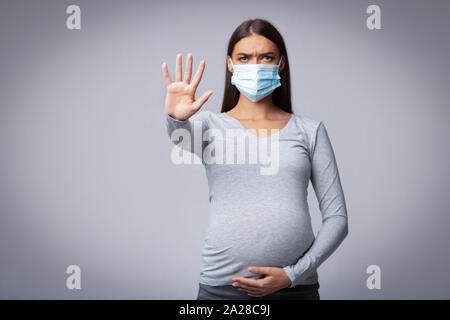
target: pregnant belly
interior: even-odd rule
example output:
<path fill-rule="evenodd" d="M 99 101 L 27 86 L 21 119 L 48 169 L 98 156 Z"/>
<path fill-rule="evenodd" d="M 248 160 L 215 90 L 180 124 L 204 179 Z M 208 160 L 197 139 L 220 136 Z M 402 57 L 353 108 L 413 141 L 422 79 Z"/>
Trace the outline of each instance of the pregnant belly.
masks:
<path fill-rule="evenodd" d="M 217 276 L 221 269 L 224 273 L 232 271 L 236 276 L 254 275 L 246 270 L 250 266 L 282 267 L 295 263 L 300 256 L 308 249 L 314 239 L 309 213 L 305 210 L 296 211 L 287 209 L 263 207 L 265 208 L 253 208 L 236 212 L 218 213 L 213 213 L 206 235 L 203 251 L 204 270 L 213 270 Z"/>

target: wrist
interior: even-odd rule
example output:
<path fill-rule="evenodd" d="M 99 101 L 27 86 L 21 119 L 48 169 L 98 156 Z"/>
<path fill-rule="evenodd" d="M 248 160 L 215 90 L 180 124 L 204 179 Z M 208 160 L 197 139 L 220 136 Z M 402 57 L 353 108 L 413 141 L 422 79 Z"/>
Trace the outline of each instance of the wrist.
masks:
<path fill-rule="evenodd" d="M 173 120 L 177 122 L 187 122 L 185 121 L 189 118 L 183 119 L 178 118 L 171 114 L 167 113 L 166 114 L 167 116 Z"/>
<path fill-rule="evenodd" d="M 294 276 L 292 272 L 292 266 L 288 266 L 281 268 L 284 270 L 286 277 L 286 288 L 291 288 L 293 286 L 294 280 Z"/>

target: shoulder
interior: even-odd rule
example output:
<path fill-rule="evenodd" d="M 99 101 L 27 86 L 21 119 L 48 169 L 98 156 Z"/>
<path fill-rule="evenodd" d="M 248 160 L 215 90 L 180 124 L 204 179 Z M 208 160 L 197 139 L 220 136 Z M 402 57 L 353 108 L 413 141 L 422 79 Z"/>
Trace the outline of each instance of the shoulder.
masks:
<path fill-rule="evenodd" d="M 215 112 L 207 110 L 200 110 L 190 118 L 201 120 L 204 124 L 205 123 L 208 128 L 214 128 L 227 126 L 224 124 L 227 123 L 232 120 L 231 118 L 227 116 L 224 112 Z"/>
<path fill-rule="evenodd" d="M 293 114 L 294 118 L 295 116 L 295 121 L 300 125 L 301 125 L 306 132 L 306 133 L 310 134 L 314 134 L 314 133 L 319 127 L 323 122 L 322 120 L 316 119 L 306 116 L 294 113 Z"/>
<path fill-rule="evenodd" d="M 202 109 L 198 111 L 193 115 L 191 117 L 192 120 L 200 120 L 209 121 L 209 120 L 214 113 L 208 110 L 206 110 Z"/>
<path fill-rule="evenodd" d="M 294 113 L 293 114 L 293 115 L 297 124 L 311 140 L 315 140 L 314 139 L 320 127 L 324 127 L 323 121 L 319 119 L 315 119 L 310 117 Z"/>
<path fill-rule="evenodd" d="M 176 120 L 167 115 L 166 116 L 166 117 L 169 121 L 170 122 L 174 123 L 180 126 L 185 125 L 191 125 L 195 123 L 201 123 L 203 128 L 208 127 L 214 114 L 213 112 L 206 110 L 198 110 L 197 112 L 192 115 L 187 119 L 182 121 L 178 120 Z"/>
<path fill-rule="evenodd" d="M 322 120 L 298 114 L 293 114 L 297 126 L 300 130 L 305 136 L 307 140 L 309 149 L 312 154 L 314 152 L 315 146 L 317 140 L 317 136 L 322 132 L 326 131 L 325 126 Z"/>

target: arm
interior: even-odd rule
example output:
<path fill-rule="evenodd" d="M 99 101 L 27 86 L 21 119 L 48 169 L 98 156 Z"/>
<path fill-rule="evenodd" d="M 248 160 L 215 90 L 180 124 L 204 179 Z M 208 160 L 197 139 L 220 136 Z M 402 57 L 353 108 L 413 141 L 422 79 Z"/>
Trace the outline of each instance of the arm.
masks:
<path fill-rule="evenodd" d="M 202 152 L 206 144 L 203 140 L 203 134 L 208 128 L 208 111 L 199 111 L 186 120 L 179 120 L 166 113 L 164 113 L 165 122 L 167 134 L 172 142 L 185 151 L 187 151 L 196 154 L 201 159 Z"/>
<path fill-rule="evenodd" d="M 347 212 L 345 200 L 339 176 L 339 173 L 333 149 L 325 126 L 321 121 L 318 126 L 311 161 L 311 181 L 317 197 L 319 206 L 322 216 L 322 225 L 312 245 L 306 253 L 297 261 L 295 265 L 290 265 L 283 268 L 292 282 L 290 287 L 297 285 L 304 279 L 313 272 L 336 250 L 348 233 Z"/>
<path fill-rule="evenodd" d="M 184 77 L 182 77 L 182 59 L 181 54 L 178 54 L 176 60 L 176 78 L 174 83 L 169 75 L 167 63 L 163 63 L 162 68 L 164 78 L 167 86 L 167 90 L 165 102 L 165 114 L 164 114 L 167 132 L 172 142 L 176 143 L 181 149 L 174 148 L 172 154 L 172 159 L 176 164 L 185 163 L 190 163 L 192 154 L 185 153 L 194 153 L 202 160 L 202 154 L 200 154 L 204 146 L 203 139 L 203 132 L 206 127 L 206 119 L 209 113 L 204 111 L 198 111 L 212 94 L 212 90 L 205 92 L 197 99 L 195 99 L 195 93 L 201 79 L 206 62 L 202 60 L 194 77 L 191 82 L 193 58 L 191 54 L 188 54 Z M 195 157 L 193 161 L 199 163 Z M 184 151 L 183 152 L 180 158 L 180 151 Z"/>

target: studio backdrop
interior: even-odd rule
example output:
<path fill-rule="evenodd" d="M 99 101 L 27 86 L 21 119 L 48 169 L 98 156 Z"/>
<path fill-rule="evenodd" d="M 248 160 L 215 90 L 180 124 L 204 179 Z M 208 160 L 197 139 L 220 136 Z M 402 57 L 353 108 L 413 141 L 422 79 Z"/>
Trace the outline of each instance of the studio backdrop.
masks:
<path fill-rule="evenodd" d="M 194 299 L 197 292 L 202 244 L 209 216 L 208 187 L 203 165 L 175 165 L 171 160 L 172 144 L 167 135 L 163 117 L 166 86 L 160 68 L 165 61 L 174 79 L 176 53 L 183 54 L 183 68 L 187 52 L 194 56 L 194 71 L 203 58 L 207 64 L 197 93 L 215 91 L 202 109 L 220 113 L 223 96 L 227 42 L 233 30 L 246 19 L 261 18 L 270 21 L 285 38 L 290 63 L 293 112 L 325 122 L 334 148 L 347 204 L 349 233 L 337 250 L 318 268 L 321 299 L 449 299 L 450 234 L 448 230 L 450 223 L 450 125 L 450 62 L 450 1 L 349 0 L 335 1 L 205 1 L 110 1 L 17 0 L 0 2 L 0 299 Z M 323 220 L 311 185 L 308 195 L 315 233 Z M 70 276 L 78 274 L 79 287 L 70 287 Z"/>

